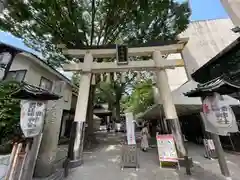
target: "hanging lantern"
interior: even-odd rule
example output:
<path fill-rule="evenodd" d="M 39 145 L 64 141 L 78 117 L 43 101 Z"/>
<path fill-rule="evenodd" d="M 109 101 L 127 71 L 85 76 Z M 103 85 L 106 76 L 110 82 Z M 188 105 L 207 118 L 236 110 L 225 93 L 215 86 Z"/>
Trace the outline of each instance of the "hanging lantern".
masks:
<path fill-rule="evenodd" d="M 113 73 L 113 77 L 114 81 L 117 81 L 118 77 L 117 79 L 117 74 L 115 73 Z"/>
<path fill-rule="evenodd" d="M 92 74 L 92 77 L 91 84 L 94 85 L 96 84 L 96 75 L 94 74 Z"/>
<path fill-rule="evenodd" d="M 121 83 L 125 83 L 126 81 L 126 77 L 124 73 L 121 73 L 123 74 L 119 74 L 121 75 L 120 79 Z"/>
<path fill-rule="evenodd" d="M 130 78 L 134 78 L 135 74 L 135 72 L 131 70 L 129 71 L 128 72 L 128 76 L 129 80 Z"/>
<path fill-rule="evenodd" d="M 121 80 L 121 74 L 117 73 L 116 74 L 116 81 L 120 82 Z"/>
<path fill-rule="evenodd" d="M 136 75 L 137 81 L 141 81 L 141 75 L 139 71 L 137 71 L 137 77 Z"/>
<path fill-rule="evenodd" d="M 110 73 L 107 73 L 106 76 L 106 82 L 108 83 L 112 82 L 111 81 Z"/>
<path fill-rule="evenodd" d="M 104 81 L 104 74 L 101 74 L 100 76 L 100 80 L 103 81 Z"/>

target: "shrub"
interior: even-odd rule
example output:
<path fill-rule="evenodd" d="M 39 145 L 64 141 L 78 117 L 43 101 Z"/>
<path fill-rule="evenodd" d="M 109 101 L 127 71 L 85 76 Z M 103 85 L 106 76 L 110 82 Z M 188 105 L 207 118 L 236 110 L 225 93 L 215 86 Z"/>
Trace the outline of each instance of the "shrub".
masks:
<path fill-rule="evenodd" d="M 8 147 L 9 150 L 9 145 L 14 138 L 21 136 L 22 133 L 20 127 L 20 100 L 11 98 L 12 93 L 20 86 L 20 82 L 9 81 L 7 82 L 2 82 L 0 85 L 0 142 L 1 148 L 0 146 L 0 151 L 4 151 L 4 147 Z"/>

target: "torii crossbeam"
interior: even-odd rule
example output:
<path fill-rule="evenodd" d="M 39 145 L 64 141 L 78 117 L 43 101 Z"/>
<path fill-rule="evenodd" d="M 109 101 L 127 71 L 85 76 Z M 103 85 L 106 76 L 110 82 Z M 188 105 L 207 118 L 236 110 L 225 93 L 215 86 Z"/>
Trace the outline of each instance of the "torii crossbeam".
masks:
<path fill-rule="evenodd" d="M 115 57 L 117 52 L 116 48 L 106 48 L 100 49 L 99 47 L 96 49 L 63 49 L 64 54 L 69 55 L 76 58 L 80 58 L 84 57 L 84 61 L 82 63 L 66 64 L 62 66 L 65 71 L 80 71 L 81 75 L 79 87 L 78 99 L 76 108 L 74 121 L 79 123 L 79 126 L 77 130 L 77 136 L 75 140 L 74 147 L 74 159 L 72 159 L 72 166 L 79 166 L 82 162 L 82 146 L 83 136 L 81 131 L 85 130 L 84 129 L 84 123 L 86 120 L 87 109 L 89 93 L 91 82 L 92 74 L 98 73 L 109 72 L 120 72 L 132 70 L 137 71 L 154 71 L 156 74 L 156 81 L 159 92 L 161 96 L 166 119 L 170 121 L 172 132 L 174 136 L 178 152 L 180 153 L 182 157 L 187 155 L 183 142 L 180 125 L 178 119 L 174 103 L 172 97 L 171 92 L 168 81 L 168 77 L 165 69 L 172 69 L 176 67 L 183 67 L 184 63 L 183 59 L 168 60 L 162 56 L 166 54 L 177 53 L 181 53 L 182 50 L 187 42 L 187 39 L 182 39 L 173 44 L 166 44 L 168 45 L 161 44 L 160 46 L 138 47 L 133 47 L 128 49 L 128 56 L 152 56 L 152 60 L 140 61 L 131 61 L 127 64 L 122 65 L 112 62 L 93 62 L 94 58 L 102 58 Z"/>

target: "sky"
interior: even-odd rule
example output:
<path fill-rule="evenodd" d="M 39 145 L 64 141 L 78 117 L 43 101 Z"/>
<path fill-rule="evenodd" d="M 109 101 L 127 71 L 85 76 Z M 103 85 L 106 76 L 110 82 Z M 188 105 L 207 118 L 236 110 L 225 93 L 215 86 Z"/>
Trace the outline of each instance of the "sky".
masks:
<path fill-rule="evenodd" d="M 192 12 L 192 14 L 190 18 L 191 21 L 206 20 L 210 19 L 227 18 L 228 16 L 221 4 L 220 0 L 190 0 L 190 5 Z M 39 56 L 39 53 L 35 52 L 35 51 L 29 48 L 23 43 L 21 39 L 19 39 L 13 36 L 9 33 L 3 32 L 0 31 L 0 42 L 2 42 L 8 44 L 35 54 Z M 182 2 L 186 0 L 184 0 L 177 0 L 175 1 Z"/>
<path fill-rule="evenodd" d="M 214 19 L 223 18 L 227 18 L 228 16 L 221 4 L 220 0 L 190 0 L 190 5 L 192 10 L 192 14 L 190 19 L 193 21 L 200 20 Z M 182 1 L 184 0 L 179 0 Z"/>

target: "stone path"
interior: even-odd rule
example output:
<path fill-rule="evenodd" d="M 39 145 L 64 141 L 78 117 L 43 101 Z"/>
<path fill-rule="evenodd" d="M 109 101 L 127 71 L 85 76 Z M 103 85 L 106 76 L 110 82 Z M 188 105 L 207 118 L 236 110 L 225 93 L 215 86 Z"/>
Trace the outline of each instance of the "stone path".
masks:
<path fill-rule="evenodd" d="M 4 179 L 5 175 L 7 171 L 8 166 L 10 157 L 10 155 L 0 155 L 0 180 Z"/>
<path fill-rule="evenodd" d="M 220 168 L 217 159 L 213 160 L 209 160 L 205 158 L 203 158 L 204 150 L 203 146 L 193 144 L 189 144 L 188 146 L 189 152 L 189 156 L 193 157 L 193 160 L 196 166 L 199 166 L 204 168 L 204 170 L 207 170 L 214 174 L 221 174 L 220 172 Z M 227 161 L 229 170 L 230 170 L 231 175 L 233 178 L 234 179 L 240 179 L 240 155 L 231 154 L 229 153 L 225 153 L 225 157 Z"/>
<path fill-rule="evenodd" d="M 170 169 L 165 168 L 161 169 L 159 167 L 159 163 L 156 149 L 151 149 L 145 153 L 140 151 L 140 168 L 137 172 L 135 169 L 127 169 L 121 170 L 119 165 L 120 161 L 120 156 L 121 150 L 120 141 L 122 138 L 122 134 L 114 135 L 115 134 L 105 135 L 103 134 L 100 138 L 102 141 L 101 146 L 96 150 L 92 152 L 86 152 L 84 158 L 84 165 L 80 167 L 73 169 L 70 173 L 66 180 L 132 180 L 221 180 L 226 179 L 221 176 L 220 170 L 218 166 L 218 162 L 215 160 L 208 160 L 203 157 L 203 150 L 202 146 L 189 145 L 189 153 L 193 158 L 195 164 L 192 170 L 192 176 L 185 175 L 185 169 L 181 168 L 180 170 Z M 233 180 L 239 179 L 240 175 L 240 157 L 235 155 L 228 155 L 227 156 L 229 167 L 231 170 Z M 239 164 L 235 163 L 239 161 Z"/>

